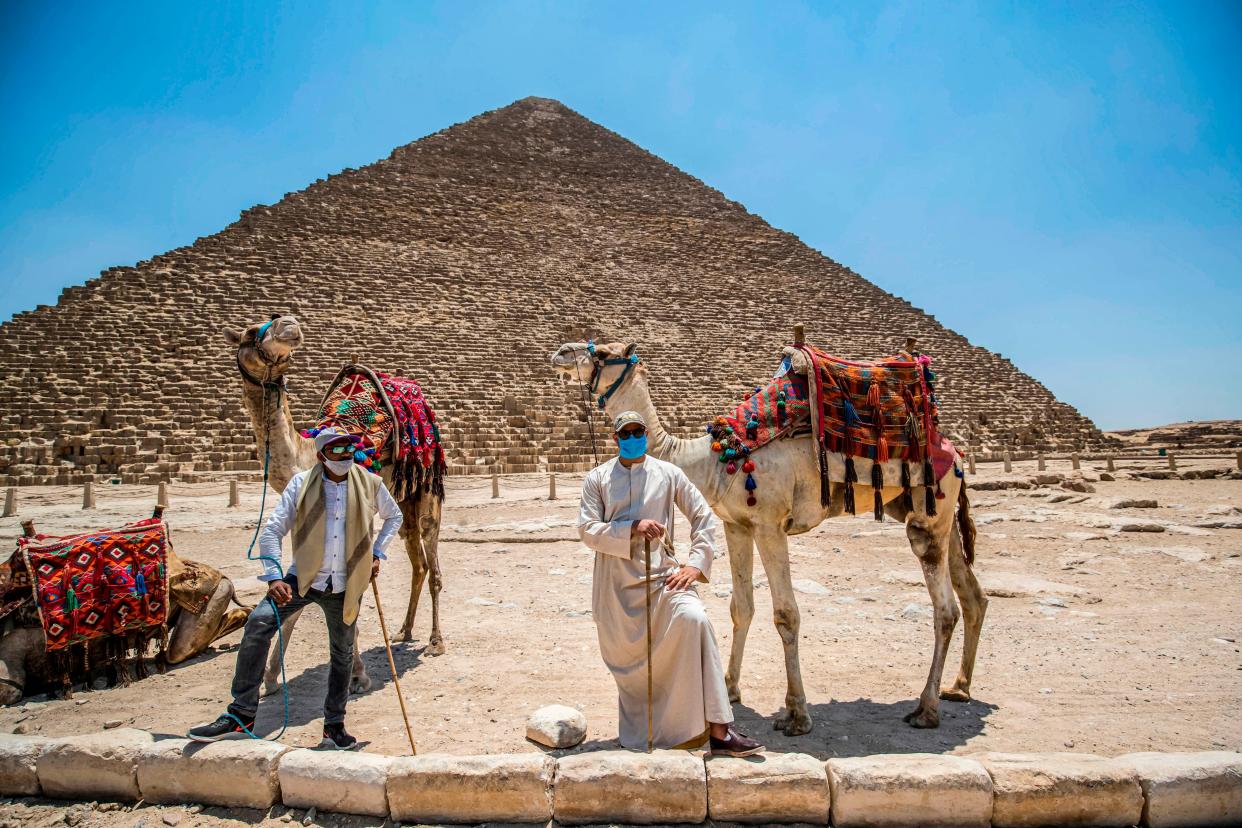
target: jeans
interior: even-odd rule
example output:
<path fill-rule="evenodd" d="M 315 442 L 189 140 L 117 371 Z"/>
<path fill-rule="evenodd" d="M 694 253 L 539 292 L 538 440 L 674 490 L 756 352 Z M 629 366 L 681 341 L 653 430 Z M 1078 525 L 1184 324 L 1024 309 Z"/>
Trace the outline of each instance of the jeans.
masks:
<path fill-rule="evenodd" d="M 328 685 L 324 706 L 324 725 L 343 724 L 350 683 L 355 625 L 343 623 L 344 592 L 327 593 L 311 588 L 304 597 L 298 594 L 297 576 L 291 575 L 285 578 L 292 588 L 293 596 L 289 602 L 278 608 L 280 621 L 311 603 L 319 605 L 324 613 L 327 624 L 330 654 Z M 227 711 L 235 715 L 253 719 L 257 711 L 260 687 L 270 646 L 278 625 L 278 617 L 270 601 L 264 598 L 248 617 L 238 652 L 232 687 L 233 702 Z"/>

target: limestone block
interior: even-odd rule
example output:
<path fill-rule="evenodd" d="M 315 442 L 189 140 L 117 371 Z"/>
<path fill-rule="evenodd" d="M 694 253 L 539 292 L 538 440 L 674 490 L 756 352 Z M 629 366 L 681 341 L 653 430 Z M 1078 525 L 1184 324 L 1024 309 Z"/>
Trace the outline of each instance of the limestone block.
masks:
<path fill-rule="evenodd" d="M 642 824 L 702 822 L 707 816 L 707 783 L 703 759 L 682 751 L 656 751 L 651 754 L 625 751 L 602 751 L 574 755 L 559 759 L 554 793 L 554 817 L 557 822 L 567 824 L 610 822 Z"/>
<path fill-rule="evenodd" d="M 267 808 L 281 800 L 276 770 L 279 757 L 291 748 L 264 740 L 232 740 L 203 744 L 184 739 L 168 739 L 147 746 L 138 753 L 137 779 L 143 799 L 153 804 L 175 804 L 188 802 L 231 807 Z"/>
<path fill-rule="evenodd" d="M 387 780 L 394 757 L 354 752 L 319 751 L 302 749 L 290 751 L 280 758 L 278 770 L 280 792 L 284 804 L 289 807 L 304 808 L 314 807 L 319 811 L 326 811 L 384 817 L 388 815 Z"/>
<path fill-rule="evenodd" d="M 429 755 L 396 758 L 389 769 L 387 794 L 390 815 L 394 821 L 423 822 L 545 822 L 552 816 L 551 787 L 556 763 L 549 757 L 539 754 L 523 754 L 480 756 Z"/>
<path fill-rule="evenodd" d="M 574 708 L 562 705 L 549 705 L 537 709 L 529 718 L 526 727 L 526 738 L 548 747 L 557 748 L 566 748 L 575 746 L 583 741 L 587 732 L 587 721 L 585 715 Z"/>
<path fill-rule="evenodd" d="M 830 808 L 829 786 L 824 762 L 804 754 L 768 754 L 744 759 L 722 757 L 708 759 L 706 763 L 709 816 L 712 820 L 753 823 L 794 822 L 827 825 Z"/>
<path fill-rule="evenodd" d="M 992 814 L 992 782 L 983 766 L 971 759 L 955 756 L 917 753 L 834 759 L 828 761 L 832 824 L 838 828 L 854 826 L 989 826 Z"/>
<path fill-rule="evenodd" d="M 1216 751 L 1192 753 L 1133 753 L 1118 758 L 1135 767 L 1144 797 L 1142 824 L 1151 828 L 1171 828 L 1175 826 L 1202 826 L 1235 825 L 1242 823 L 1242 753 Z"/>
<path fill-rule="evenodd" d="M 38 796 L 40 791 L 36 768 L 38 758 L 52 741 L 43 737 L 6 734 L 0 734 L 0 796 Z"/>
<path fill-rule="evenodd" d="M 1019 754 L 988 753 L 975 756 L 992 777 L 994 802 L 992 820 L 994 828 L 1026 828 L 1030 826 L 1127 826 L 1137 824 L 1142 812 L 1143 798 L 1136 771 L 1130 764 L 1117 759 L 1073 753 Z"/>
<path fill-rule="evenodd" d="M 36 760 L 37 775 L 44 795 L 53 798 L 135 801 L 141 797 L 135 772 L 139 751 L 154 741 L 149 732 L 128 728 L 118 729 L 53 740 Z"/>

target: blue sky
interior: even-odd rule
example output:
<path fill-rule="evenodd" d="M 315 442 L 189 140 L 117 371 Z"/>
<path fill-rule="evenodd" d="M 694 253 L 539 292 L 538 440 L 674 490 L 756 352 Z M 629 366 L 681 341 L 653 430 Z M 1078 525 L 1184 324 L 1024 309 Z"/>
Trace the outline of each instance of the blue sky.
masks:
<path fill-rule="evenodd" d="M 393 147 L 527 95 L 553 97 L 654 152 L 985 347 L 1002 353 L 1107 429 L 1185 420 L 1242 417 L 1242 10 L 1234 3 L 851 3 L 250 3 L 22 3 L 0 1 L 0 320 L 44 302 L 110 266 L 129 264 L 217 231 L 254 203 L 270 203 L 323 175 L 384 157 Z"/>

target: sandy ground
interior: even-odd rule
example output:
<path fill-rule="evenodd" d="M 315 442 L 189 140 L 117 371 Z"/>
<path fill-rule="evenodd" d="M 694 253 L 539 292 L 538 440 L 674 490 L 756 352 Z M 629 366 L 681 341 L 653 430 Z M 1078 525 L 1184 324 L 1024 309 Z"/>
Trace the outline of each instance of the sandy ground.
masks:
<path fill-rule="evenodd" d="M 971 492 L 980 535 L 976 568 L 991 597 L 970 704 L 944 702 L 939 730 L 913 730 L 902 722 L 923 682 L 931 655 L 930 602 L 900 524 L 863 517 L 832 520 L 790 542 L 802 616 L 801 664 L 815 730 L 792 739 L 770 729 L 785 694 L 783 658 L 764 576 L 757 572 L 756 617 L 749 639 L 737 720 L 772 749 L 831 757 L 891 752 L 1078 751 L 1112 754 L 1142 750 L 1242 749 L 1242 726 L 1234 713 L 1242 699 L 1242 528 L 1242 502 L 1242 480 L 1131 480 L 1129 472 L 1158 465 L 1136 461 L 1119 463 L 1116 482 L 1094 482 L 1096 493 L 1084 495 L 1054 487 Z M 541 704 L 562 703 L 582 709 L 590 725 L 585 749 L 616 747 L 616 689 L 599 656 L 590 607 L 591 556 L 575 538 L 578 478 L 559 477 L 560 500 L 548 501 L 546 477 L 516 476 L 502 480 L 502 497 L 493 501 L 487 479 L 450 480 L 440 551 L 445 583 L 441 611 L 448 652 L 439 658 L 424 655 L 431 608 L 425 593 L 412 642 L 393 647 L 420 752 L 497 753 L 541 750 L 523 737 L 526 717 Z M 238 632 L 192 662 L 132 685 L 48 702 L 43 696 L 0 711 L 0 730 L 57 736 L 124 724 L 174 736 L 219 714 L 227 703 Z M 219 566 L 251 602 L 261 596 L 257 565 L 244 559 L 260 503 L 258 485 L 244 487 L 242 508 L 227 509 L 226 484 L 171 485 L 169 516 L 178 553 Z M 155 499 L 154 487 L 97 487 L 99 509 L 83 512 L 79 488 L 33 488 L 20 491 L 20 518 L 33 517 L 43 532 L 64 533 L 146 516 Z M 296 747 L 317 744 L 326 678 L 326 635 L 322 615 L 307 611 L 288 651 L 289 727 L 281 740 Z M 361 614 L 366 663 L 376 686 L 350 702 L 348 726 L 374 753 L 409 753 L 370 595 Z M 726 658 L 731 637 L 729 572 L 722 541 L 712 584 L 700 587 Z M 410 567 L 397 540 L 381 580 L 389 629 L 399 626 L 409 591 Z M 263 702 L 258 729 L 273 737 L 283 725 L 280 695 Z M 1035 474 L 1032 462 L 1005 476 L 997 463 L 979 467 L 980 483 Z M 24 824 L 63 816 L 63 808 L 22 804 Z M 1156 509 L 1112 509 L 1117 498 L 1155 498 Z M 1231 468 L 1232 461 L 1186 459 L 1179 468 Z M 16 518 L 0 520 L 0 542 L 8 544 L 18 531 Z M 960 628 L 944 676 L 951 682 L 960 652 Z M 1118 531 L 1126 523 L 1156 524 L 1163 532 Z M 1049 471 L 1069 472 L 1068 463 L 1050 462 Z M 1099 472 L 1083 464 L 1088 481 Z"/>

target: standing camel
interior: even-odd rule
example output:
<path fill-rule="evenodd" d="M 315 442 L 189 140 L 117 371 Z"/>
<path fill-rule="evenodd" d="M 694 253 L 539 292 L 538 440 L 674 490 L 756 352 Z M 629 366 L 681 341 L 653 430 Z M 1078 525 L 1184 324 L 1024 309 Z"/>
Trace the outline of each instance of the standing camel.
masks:
<path fill-rule="evenodd" d="M 259 458 L 268 455 L 267 472 L 270 485 L 279 494 L 296 474 L 309 468 L 316 462 L 313 441 L 303 437 L 295 428 L 284 380 L 294 351 L 304 343 L 300 322 L 292 315 L 276 315 L 269 322 L 252 324 L 241 332 L 226 327 L 224 332 L 227 342 L 236 348 L 236 363 L 242 382 L 242 400 L 253 425 Z M 444 654 L 444 644 L 440 629 L 438 599 L 443 584 L 438 559 L 438 539 L 441 523 L 442 497 L 432 492 L 421 492 L 407 492 L 398 502 L 404 519 L 400 531 L 412 568 L 412 586 L 407 611 L 400 638 L 409 642 L 423 583 L 428 580 L 432 606 L 432 632 L 425 652 L 430 655 Z M 372 684 L 361 659 L 355 634 L 351 692 L 365 692 Z M 273 651 L 264 674 L 264 695 L 278 689 L 279 654 Z M 286 648 L 301 611 L 284 618 L 281 628 L 282 644 Z M 383 476 L 391 491 L 392 487 L 390 464 Z"/>
<path fill-rule="evenodd" d="M 733 625 L 733 639 L 726 682 L 731 701 L 740 701 L 739 678 L 746 639 L 753 615 L 753 549 L 757 544 L 771 590 L 775 624 L 783 644 L 787 677 L 786 705 L 773 725 L 790 737 L 811 731 L 798 655 L 800 616 L 793 589 L 788 552 L 788 536 L 808 532 L 827 518 L 846 515 L 844 485 L 832 482 L 828 506 L 821 504 L 821 482 L 814 436 L 792 436 L 773 441 L 749 456 L 764 481 L 763 495 L 755 506 L 747 506 L 748 493 L 735 475 L 727 474 L 711 447 L 711 436 L 683 440 L 666 433 L 650 397 L 646 367 L 636 357 L 636 345 L 615 343 L 589 349 L 587 342 L 566 343 L 552 356 L 553 367 L 571 381 L 588 382 L 592 389 L 604 389 L 604 408 L 610 418 L 625 410 L 637 410 L 647 422 L 650 454 L 679 466 L 702 492 L 724 525 L 733 585 L 730 608 Z M 921 485 L 916 487 L 912 510 L 902 504 L 901 487 L 882 488 L 883 512 L 905 524 L 908 541 L 921 565 L 934 609 L 935 644 L 929 674 L 916 708 L 903 718 L 917 729 L 939 726 L 939 698 L 968 701 L 977 647 L 987 600 L 972 571 L 974 531 L 963 484 L 952 467 L 938 483 L 947 504 L 959 503 L 956 523 L 953 508 L 941 508 L 928 516 Z M 960 614 L 953 592 L 957 592 L 965 625 L 965 641 L 959 675 L 951 688 L 939 689 L 950 638 Z M 827 453 L 828 468 L 844 471 L 845 459 L 842 454 Z M 871 503 L 873 490 L 857 482 L 859 502 Z"/>

